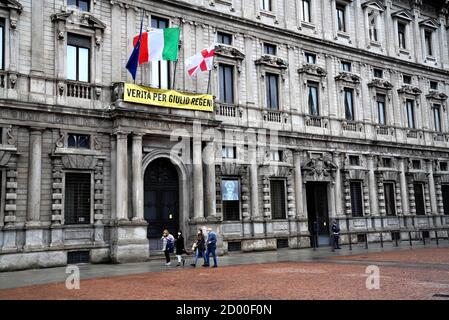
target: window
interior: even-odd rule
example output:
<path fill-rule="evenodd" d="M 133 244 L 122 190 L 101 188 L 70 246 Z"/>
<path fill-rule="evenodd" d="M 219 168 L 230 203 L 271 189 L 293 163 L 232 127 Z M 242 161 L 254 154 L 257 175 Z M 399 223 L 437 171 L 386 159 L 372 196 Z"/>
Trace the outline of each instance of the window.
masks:
<path fill-rule="evenodd" d="M 310 115 L 315 116 L 319 116 L 320 114 L 318 98 L 318 83 L 314 82 L 308 82 L 307 88 L 308 92 L 308 101 L 309 111 Z"/>
<path fill-rule="evenodd" d="M 285 182 L 284 180 L 270 180 L 271 203 L 271 209 L 272 219 L 286 219 L 286 213 Z"/>
<path fill-rule="evenodd" d="M 338 31 L 342 32 L 346 32 L 346 17 L 345 6 L 341 4 L 337 4 L 336 8 L 337 20 L 337 25 Z"/>
<path fill-rule="evenodd" d="M 434 123 L 434 127 L 435 131 L 440 132 L 442 131 L 441 124 L 441 105 L 437 104 L 434 104 L 432 108 L 433 114 Z"/>
<path fill-rule="evenodd" d="M 170 66 L 169 61 L 156 61 L 150 63 L 151 67 L 151 86 L 162 89 L 168 89 L 170 86 Z M 169 27 L 169 20 L 162 18 L 152 16 L 151 21 L 151 28 L 156 29 L 161 29 Z"/>
<path fill-rule="evenodd" d="M 362 182 L 358 181 L 354 181 L 350 182 L 351 204 L 352 217 L 358 217 L 363 216 L 363 203 L 362 186 Z"/>
<path fill-rule="evenodd" d="M 267 104 L 267 108 L 277 110 L 279 109 L 279 105 L 278 84 L 278 75 L 266 73 L 266 92 Z"/>
<path fill-rule="evenodd" d="M 414 101 L 412 100 L 407 100 L 406 103 L 406 110 L 407 122 L 408 128 L 413 129 L 415 128 L 414 109 Z"/>
<path fill-rule="evenodd" d="M 430 89 L 433 90 L 438 90 L 438 82 L 436 81 L 430 81 Z"/>
<path fill-rule="evenodd" d="M 232 45 L 232 35 L 227 33 L 219 32 L 217 34 L 217 42 L 221 44 L 228 45 Z"/>
<path fill-rule="evenodd" d="M 87 173 L 65 173 L 65 181 L 64 210 L 65 224 L 90 224 L 91 210 L 91 174 Z"/>
<path fill-rule="evenodd" d="M 305 22 L 311 22 L 311 0 L 302 0 L 302 20 Z"/>
<path fill-rule="evenodd" d="M 406 49 L 406 26 L 404 23 L 398 22 L 398 40 L 399 48 L 402 49 Z"/>
<path fill-rule="evenodd" d="M 396 215 L 395 193 L 395 188 L 394 183 L 384 183 L 384 188 L 385 208 L 387 216 L 392 216 Z"/>
<path fill-rule="evenodd" d="M 85 149 L 90 149 L 90 137 L 89 135 L 75 134 L 72 133 L 68 134 L 68 148 Z"/>
<path fill-rule="evenodd" d="M 229 65 L 219 64 L 219 101 L 223 103 L 230 104 L 234 104 L 234 67 Z"/>
<path fill-rule="evenodd" d="M 272 55 L 276 55 L 276 45 L 266 43 L 265 42 L 263 46 L 264 52 L 264 54 Z"/>
<path fill-rule="evenodd" d="M 270 152 L 270 161 L 280 162 L 283 161 L 283 152 L 279 150 L 273 150 L 271 151 Z"/>
<path fill-rule="evenodd" d="M 349 121 L 354 121 L 355 117 L 354 116 L 354 111 L 353 92 L 354 92 L 353 89 L 347 88 L 345 88 L 344 91 L 345 114 L 345 119 Z"/>
<path fill-rule="evenodd" d="M 417 215 L 425 215 L 425 210 L 424 195 L 423 184 L 419 183 L 416 183 L 413 185 L 414 189 L 415 205 Z"/>
<path fill-rule="evenodd" d="M 0 70 L 5 70 L 5 20 L 0 18 L 0 61 Z"/>
<path fill-rule="evenodd" d="M 342 61 L 341 64 L 341 70 L 347 72 L 351 72 L 352 66 L 352 64 L 351 63 L 346 61 Z"/>
<path fill-rule="evenodd" d="M 271 0 L 260 0 L 260 9 L 266 11 L 272 11 L 272 4 Z"/>
<path fill-rule="evenodd" d="M 383 71 L 384 70 L 380 69 L 375 68 L 374 70 L 373 68 L 374 77 L 377 78 L 381 78 L 379 79 L 383 78 Z"/>
<path fill-rule="evenodd" d="M 391 168 L 392 166 L 392 159 L 390 158 L 383 158 L 382 161 L 382 166 L 386 168 Z"/>
<path fill-rule="evenodd" d="M 316 55 L 311 53 L 305 53 L 305 58 L 307 63 L 310 64 L 316 64 Z"/>
<path fill-rule="evenodd" d="M 403 75 L 403 83 L 406 84 L 410 84 L 408 85 L 412 84 L 412 77 L 408 75 Z"/>
<path fill-rule="evenodd" d="M 81 11 L 89 12 L 90 10 L 90 0 L 67 0 L 67 6 L 79 8 L 78 9 Z"/>
<path fill-rule="evenodd" d="M 223 146 L 222 149 L 222 157 L 228 159 L 236 159 L 236 147 L 231 147 Z"/>
<path fill-rule="evenodd" d="M 233 180 L 227 179 L 222 181 L 222 193 L 223 215 L 223 219 L 226 221 L 236 221 L 240 220 L 240 184 L 239 180 Z"/>
<path fill-rule="evenodd" d="M 374 10 L 370 10 L 372 11 L 368 12 L 369 30 L 369 36 L 371 41 L 373 41 L 377 42 L 378 40 L 378 15 L 379 15 L 378 11 Z"/>
<path fill-rule="evenodd" d="M 383 94 L 377 94 L 376 97 L 377 108 L 378 116 L 378 123 L 381 125 L 386 125 L 386 110 L 385 106 L 386 102 L 386 96 Z"/>
<path fill-rule="evenodd" d="M 440 171 L 448 171 L 448 162 L 440 162 Z"/>
<path fill-rule="evenodd" d="M 432 42 L 433 32 L 428 30 L 425 30 L 424 32 L 426 56 L 433 56 L 433 49 L 432 47 L 433 41 Z"/>
<path fill-rule="evenodd" d="M 445 215 L 449 215 L 449 185 L 442 185 L 442 189 L 441 187 L 442 193 L 443 203 L 444 213 Z"/>
<path fill-rule="evenodd" d="M 350 155 L 349 158 L 349 164 L 352 166 L 359 166 L 360 164 L 360 157 L 358 156 Z"/>
<path fill-rule="evenodd" d="M 413 160 L 412 162 L 412 166 L 414 170 L 420 170 L 421 168 L 421 161 L 419 160 Z"/>
<path fill-rule="evenodd" d="M 72 34 L 68 34 L 67 45 L 67 79 L 70 80 L 84 82 L 90 82 L 90 57 L 91 39 L 88 37 Z"/>

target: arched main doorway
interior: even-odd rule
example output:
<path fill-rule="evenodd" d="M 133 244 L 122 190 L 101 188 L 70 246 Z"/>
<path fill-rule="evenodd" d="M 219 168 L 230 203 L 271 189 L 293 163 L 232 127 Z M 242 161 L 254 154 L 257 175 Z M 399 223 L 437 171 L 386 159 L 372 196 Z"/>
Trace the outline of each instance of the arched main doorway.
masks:
<path fill-rule="evenodd" d="M 174 235 L 180 227 L 179 210 L 179 179 L 177 170 L 169 158 L 158 158 L 151 162 L 146 169 L 144 177 L 144 215 L 145 219 L 148 223 L 147 237 L 148 237 L 151 251 L 156 250 L 160 250 L 162 245 L 160 240 L 163 230 L 168 229 Z"/>

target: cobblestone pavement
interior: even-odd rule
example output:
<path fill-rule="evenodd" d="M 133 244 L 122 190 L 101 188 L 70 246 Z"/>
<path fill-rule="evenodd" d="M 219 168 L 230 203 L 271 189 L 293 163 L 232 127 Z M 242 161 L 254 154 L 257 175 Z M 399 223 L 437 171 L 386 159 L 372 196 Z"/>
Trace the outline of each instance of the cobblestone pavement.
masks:
<path fill-rule="evenodd" d="M 217 269 L 193 268 L 169 268 L 170 272 L 157 271 L 115 276 L 110 272 L 81 281 L 80 290 L 66 290 L 64 280 L 54 280 L 55 283 L 0 290 L 0 299 L 183 299 L 202 299 L 200 292 L 208 292 L 208 299 L 242 299 L 438 299 L 434 294 L 449 294 L 449 248 L 401 248 L 403 249 L 384 252 L 368 252 L 346 255 L 347 251 L 336 256 L 317 251 L 313 253 L 316 258 L 290 262 L 284 261 L 273 262 L 269 257 L 274 253 L 261 253 L 253 256 L 253 264 L 244 264 L 223 266 Z M 371 264 L 378 265 L 380 269 L 380 290 L 366 290 L 366 267 Z M 290 250 L 283 253 L 287 257 L 296 250 Z M 45 272 L 50 275 L 52 270 L 38 270 L 34 272 Z M 244 260 L 249 257 L 245 255 L 234 255 Z M 162 261 L 153 261 L 148 264 L 160 263 Z M 0 274 L 0 280 L 4 274 Z"/>

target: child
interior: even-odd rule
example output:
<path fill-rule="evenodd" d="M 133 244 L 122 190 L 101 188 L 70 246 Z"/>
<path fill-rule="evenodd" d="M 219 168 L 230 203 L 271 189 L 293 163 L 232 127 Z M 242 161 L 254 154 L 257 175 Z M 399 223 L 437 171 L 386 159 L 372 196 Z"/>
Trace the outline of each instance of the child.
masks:
<path fill-rule="evenodd" d="M 178 267 L 181 266 L 181 262 L 183 267 L 185 263 L 185 259 L 182 256 L 183 253 L 186 253 L 184 239 L 181 231 L 178 231 L 178 236 L 175 243 L 176 247 L 176 256 L 178 260 L 178 264 L 177 265 Z"/>

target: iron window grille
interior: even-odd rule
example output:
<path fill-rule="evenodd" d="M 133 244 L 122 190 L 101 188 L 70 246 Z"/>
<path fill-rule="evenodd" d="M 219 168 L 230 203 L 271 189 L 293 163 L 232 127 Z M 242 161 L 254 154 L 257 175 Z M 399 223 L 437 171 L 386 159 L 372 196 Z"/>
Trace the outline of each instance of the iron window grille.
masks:
<path fill-rule="evenodd" d="M 87 173 L 75 173 L 67 172 L 65 176 L 64 212 L 64 218 L 65 224 L 73 225 L 90 224 L 91 222 L 91 174 Z"/>
<path fill-rule="evenodd" d="M 271 205 L 271 209 L 272 219 L 286 219 L 286 203 L 285 180 L 270 180 Z"/>

